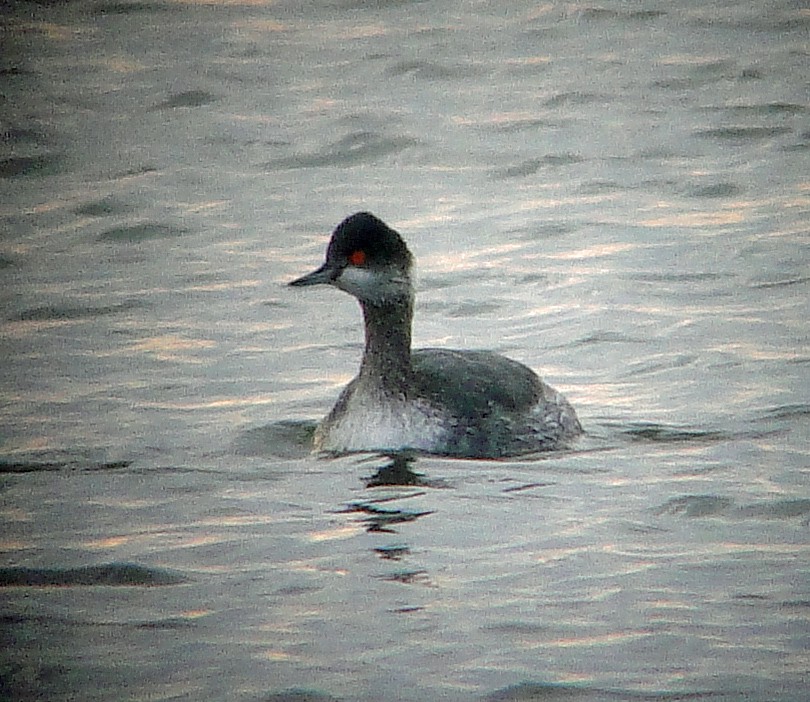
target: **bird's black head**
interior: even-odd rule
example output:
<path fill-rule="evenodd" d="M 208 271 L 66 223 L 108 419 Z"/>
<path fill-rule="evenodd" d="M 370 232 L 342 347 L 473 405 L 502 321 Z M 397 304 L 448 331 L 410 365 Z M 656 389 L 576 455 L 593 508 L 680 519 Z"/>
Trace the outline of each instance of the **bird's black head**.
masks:
<path fill-rule="evenodd" d="M 330 284 L 353 295 L 363 302 L 370 304 L 382 304 L 394 302 L 404 297 L 410 299 L 412 294 L 410 276 L 412 257 L 405 243 L 398 233 L 375 216 L 367 212 L 359 212 L 344 219 L 333 232 L 327 250 L 325 263 L 317 270 L 291 282 L 291 286 L 306 286 L 320 284 Z"/>

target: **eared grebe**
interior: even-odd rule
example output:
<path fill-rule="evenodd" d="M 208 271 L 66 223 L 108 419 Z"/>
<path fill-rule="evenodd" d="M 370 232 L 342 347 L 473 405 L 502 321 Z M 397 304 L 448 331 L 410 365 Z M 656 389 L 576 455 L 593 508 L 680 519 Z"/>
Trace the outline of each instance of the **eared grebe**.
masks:
<path fill-rule="evenodd" d="M 291 287 L 329 284 L 358 298 L 365 320 L 365 349 L 358 375 L 344 389 L 333 409 L 317 428 L 313 447 L 320 452 L 395 451 L 410 449 L 429 453 L 464 457 L 491 458 L 559 448 L 583 432 L 574 410 L 564 397 L 546 384 L 528 367 L 500 355 L 482 351 L 434 349 L 411 350 L 411 327 L 414 296 L 411 278 L 412 256 L 399 234 L 370 213 L 360 212 L 347 218 L 336 227 L 328 246 L 325 263 L 319 269 L 290 283 Z"/>

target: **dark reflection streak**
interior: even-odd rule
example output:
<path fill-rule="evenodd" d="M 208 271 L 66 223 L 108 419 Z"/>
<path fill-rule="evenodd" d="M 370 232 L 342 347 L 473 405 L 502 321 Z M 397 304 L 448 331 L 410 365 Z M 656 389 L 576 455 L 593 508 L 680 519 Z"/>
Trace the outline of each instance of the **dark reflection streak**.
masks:
<path fill-rule="evenodd" d="M 341 513 L 362 511 L 368 506 L 387 503 L 411 498 L 424 496 L 426 493 L 422 491 L 400 495 L 394 495 L 377 498 L 349 503 L 347 507 L 336 512 Z"/>
<path fill-rule="evenodd" d="M 8 462 L 0 461 L 0 474 L 9 473 L 18 473 L 41 472 L 56 471 L 80 468 L 86 470 L 104 471 L 109 470 L 111 471 L 128 468 L 132 465 L 132 461 L 123 460 L 103 463 L 88 463 L 88 464 L 65 462 Z"/>
<path fill-rule="evenodd" d="M 411 469 L 411 464 L 415 462 L 416 456 L 411 452 L 385 454 L 391 462 L 378 468 L 375 474 L 364 480 L 366 488 L 385 486 L 398 486 L 447 487 L 443 481 L 426 479 L 423 474 L 417 473 Z"/>
<path fill-rule="evenodd" d="M 369 504 L 365 505 L 357 505 L 353 511 L 364 513 L 368 515 L 361 520 L 367 525 L 368 532 L 382 532 L 393 533 L 392 525 L 414 521 L 419 518 L 434 513 L 431 511 L 425 511 L 421 512 L 400 510 L 386 510 L 377 508 Z"/>
<path fill-rule="evenodd" d="M 406 571 L 399 571 L 387 574 L 376 576 L 378 579 L 393 582 L 410 585 L 414 584 L 431 585 L 427 570 L 408 570 Z"/>
<path fill-rule="evenodd" d="M 42 568 L 12 567 L 0 568 L 0 587 L 60 587 L 83 586 L 131 586 L 150 587 L 182 584 L 188 582 L 187 578 L 178 572 L 157 568 L 151 568 L 134 563 L 112 563 L 74 568 Z"/>
<path fill-rule="evenodd" d="M 405 545 L 394 545 L 390 546 L 381 546 L 373 549 L 382 559 L 396 561 L 402 560 L 402 558 L 410 553 L 410 548 Z"/>
<path fill-rule="evenodd" d="M 622 435 L 632 441 L 661 442 L 670 442 L 719 441 L 728 440 L 731 436 L 727 432 L 698 428 L 659 424 L 650 422 L 634 422 L 624 426 L 617 427 Z"/>
<path fill-rule="evenodd" d="M 553 483 L 546 482 L 544 483 L 533 483 L 525 484 L 507 488 L 501 491 L 507 493 L 511 493 L 518 492 L 535 488 L 543 487 L 547 487 L 553 485 Z"/>

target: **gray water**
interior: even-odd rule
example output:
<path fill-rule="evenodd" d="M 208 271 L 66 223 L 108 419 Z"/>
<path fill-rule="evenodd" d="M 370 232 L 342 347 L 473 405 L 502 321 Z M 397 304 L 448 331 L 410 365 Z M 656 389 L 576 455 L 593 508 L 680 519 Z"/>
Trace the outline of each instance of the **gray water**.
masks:
<path fill-rule="evenodd" d="M 0 391 L 2 651 L 0 697 L 12 700 L 398 700 L 803 700 L 810 666 L 808 344 L 810 116 L 807 8 L 802 3 L 604 2 L 594 3 L 205 0 L 142 2 L 99 1 L 7 3 L 2 14 L 0 190 Z M 401 466 L 372 455 L 319 461 L 306 453 L 305 436 L 358 366 L 363 330 L 355 301 L 333 290 L 294 291 L 282 286 L 320 263 L 331 228 L 356 209 L 370 209 L 404 234 L 420 266 L 414 339 L 418 345 L 494 349 L 529 365 L 570 398 L 588 432 L 574 450 L 500 462 L 423 458 Z"/>

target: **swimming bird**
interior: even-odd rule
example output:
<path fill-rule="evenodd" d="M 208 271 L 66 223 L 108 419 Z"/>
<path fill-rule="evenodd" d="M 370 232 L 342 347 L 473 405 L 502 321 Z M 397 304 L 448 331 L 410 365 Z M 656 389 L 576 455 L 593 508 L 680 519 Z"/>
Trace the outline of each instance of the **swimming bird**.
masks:
<path fill-rule="evenodd" d="M 414 301 L 412 276 L 413 258 L 400 234 L 369 212 L 359 212 L 344 219 L 333 231 L 322 267 L 289 283 L 296 287 L 329 284 L 358 298 L 365 322 L 365 346 L 358 375 L 344 388 L 331 412 L 319 423 L 314 436 L 315 451 L 338 454 L 366 451 L 390 452 L 406 450 L 467 458 L 495 458 L 563 448 L 583 431 L 570 403 L 525 365 L 493 352 L 434 348 L 411 350 L 411 331 Z"/>

